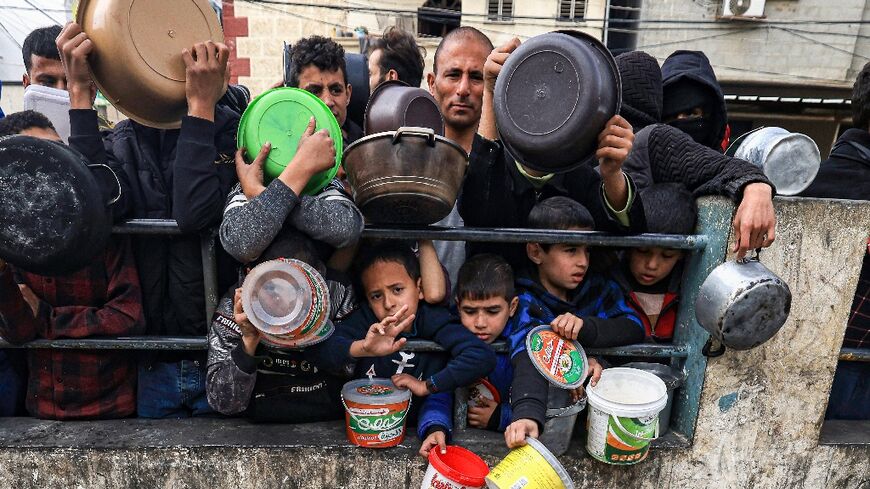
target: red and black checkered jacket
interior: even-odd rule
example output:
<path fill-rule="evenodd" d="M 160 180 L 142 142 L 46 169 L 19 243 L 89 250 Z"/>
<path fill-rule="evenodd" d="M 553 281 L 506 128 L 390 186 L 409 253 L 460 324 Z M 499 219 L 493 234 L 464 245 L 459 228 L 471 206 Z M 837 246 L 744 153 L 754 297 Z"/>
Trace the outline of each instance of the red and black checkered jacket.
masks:
<path fill-rule="evenodd" d="M 128 240 L 112 240 L 106 251 L 88 267 L 68 275 L 54 277 L 31 274 L 7 265 L 0 275 L 0 336 L 13 343 L 21 343 L 36 339 L 86 338 L 96 336 L 135 335 L 144 332 L 140 285 Z M 129 352 L 83 350 L 37 349 L 28 351 L 29 374 L 26 405 L 29 414 L 40 418 L 59 419 L 115 418 L 129 416 L 135 412 L 136 362 Z M 28 286 L 38 299 L 38 310 L 36 316 L 20 291 L 18 283 Z"/>
<path fill-rule="evenodd" d="M 870 238 L 868 238 L 868 248 L 864 260 L 862 270 L 860 274 L 844 339 L 843 347 L 852 348 L 870 348 Z"/>

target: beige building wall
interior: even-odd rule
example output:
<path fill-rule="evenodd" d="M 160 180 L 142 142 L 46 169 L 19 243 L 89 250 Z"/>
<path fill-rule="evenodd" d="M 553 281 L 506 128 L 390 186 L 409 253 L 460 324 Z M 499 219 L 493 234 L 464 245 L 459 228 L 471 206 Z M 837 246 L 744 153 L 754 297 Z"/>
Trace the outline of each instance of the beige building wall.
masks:
<path fill-rule="evenodd" d="M 462 4 L 462 25 L 474 27 L 485 33 L 493 42 L 497 46 L 515 37 L 525 40 L 535 35 L 561 29 L 569 29 L 580 30 L 602 40 L 603 26 L 601 19 L 605 17 L 606 0 L 587 0 L 585 17 L 592 20 L 585 22 L 563 22 L 554 20 L 558 16 L 559 0 L 513 0 L 513 16 L 518 17 L 539 17 L 535 19 L 528 19 L 516 18 L 504 21 L 491 21 L 487 19 L 487 10 L 488 0 L 464 0 Z M 545 17 L 550 19 L 539 19 Z"/>
<path fill-rule="evenodd" d="M 867 0 L 767 0 L 764 11 L 766 18 L 761 20 L 724 20 L 710 24 L 692 23 L 692 21 L 716 21 L 722 12 L 722 1 L 654 0 L 643 3 L 637 48 L 648 52 L 662 61 L 672 52 L 679 49 L 702 50 L 708 55 L 720 80 L 750 80 L 821 84 L 827 83 L 851 85 L 858 70 L 870 57 L 870 39 L 857 36 L 870 34 L 870 27 L 857 24 L 824 24 L 815 22 L 870 19 L 870 8 Z M 811 20 L 815 23 L 782 24 L 782 21 Z M 684 20 L 686 24 L 658 23 L 649 21 Z"/>

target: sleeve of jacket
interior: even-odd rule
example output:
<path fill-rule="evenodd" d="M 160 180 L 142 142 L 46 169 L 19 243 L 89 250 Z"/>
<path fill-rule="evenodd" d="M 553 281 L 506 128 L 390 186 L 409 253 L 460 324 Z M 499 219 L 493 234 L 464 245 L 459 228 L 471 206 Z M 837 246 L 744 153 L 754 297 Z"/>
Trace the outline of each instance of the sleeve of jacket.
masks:
<path fill-rule="evenodd" d="M 91 109 L 73 109 L 69 110 L 70 118 L 70 129 L 69 146 L 82 154 L 91 164 L 106 165 L 113 171 L 114 177 L 106 172 L 95 173 L 98 183 L 103 191 L 104 198 L 108 201 L 116 196 L 120 186 L 120 195 L 115 203 L 111 205 L 113 220 L 117 222 L 128 216 L 132 209 L 132 190 L 127 174 L 124 170 L 121 163 L 115 159 L 112 152 L 107 149 L 107 144 L 99 130 L 99 125 L 96 111 Z"/>
<path fill-rule="evenodd" d="M 210 406 L 219 412 L 226 415 L 238 414 L 246 409 L 250 400 L 257 379 L 256 362 L 244 350 L 238 325 L 226 315 L 226 298 L 219 307 L 225 311 L 216 313 L 209 327 L 208 336 L 208 352 L 206 386 L 207 399 Z"/>
<path fill-rule="evenodd" d="M 646 231 L 646 221 L 637 187 L 634 182 L 632 176 L 626 173 L 626 180 L 633 198 L 628 204 L 629 208 L 628 212 L 629 226 L 622 225 L 609 209 L 605 199 L 604 187 L 599 173 L 591 167 L 585 165 L 577 168 L 565 175 L 565 186 L 570 198 L 584 205 L 590 212 L 595 222 L 595 230 L 619 233 L 634 233 Z"/>
<path fill-rule="evenodd" d="M 217 151 L 214 141 L 216 129 L 215 122 L 186 115 L 182 120 L 181 130 L 178 139 L 175 159 L 173 163 L 173 196 L 172 216 L 177 222 L 182 233 L 194 233 L 205 229 L 219 221 L 226 192 L 221 174 L 222 166 L 229 172 L 229 165 L 216 165 Z"/>
<path fill-rule="evenodd" d="M 491 347 L 482 341 L 459 323 L 449 322 L 436 331 L 433 339 L 451 354 L 451 358 L 445 368 L 433 375 L 432 379 L 439 392 L 451 391 L 461 386 L 469 385 L 478 379 L 487 376 L 496 366 L 496 356 Z"/>
<path fill-rule="evenodd" d="M 626 302 L 622 290 L 616 282 L 605 278 L 603 290 L 598 299 L 598 307 L 595 315 L 588 315 L 582 317 L 584 323 L 577 340 L 584 346 L 599 348 L 618 346 L 643 342 L 645 335 L 645 330 L 642 323 L 635 313 Z"/>
<path fill-rule="evenodd" d="M 420 439 L 425 439 L 427 431 L 435 427 L 439 428 L 447 434 L 448 442 L 452 433 L 453 424 L 452 421 L 452 413 L 454 394 L 452 390 L 436 393 L 425 397 L 418 418 L 417 434 Z"/>
<path fill-rule="evenodd" d="M 650 133 L 648 137 L 648 157 L 653 181 L 658 183 L 671 182 L 681 182 L 697 196 L 706 195 L 725 195 L 737 202 L 742 198 L 742 192 L 746 185 L 757 182 L 769 184 L 775 193 L 775 188 L 760 168 L 744 160 L 727 156 L 717 151 L 697 143 L 680 130 L 667 125 L 655 125 L 648 129 Z"/>
<path fill-rule="evenodd" d="M 308 348 L 304 350 L 306 359 L 319 368 L 340 375 L 352 375 L 357 360 L 350 355 L 350 349 L 353 342 L 359 340 L 364 339 L 371 325 L 364 308 L 359 308 L 345 320 L 338 323 L 335 332 L 326 340 L 321 343 Z"/>
<path fill-rule="evenodd" d="M 324 242 L 335 248 L 342 248 L 356 243 L 363 229 L 364 223 L 362 214 L 343 189 L 341 185 L 337 180 L 333 180 L 324 190 L 314 196 L 303 196 L 300 203 L 293 208 L 289 214 L 290 221 L 295 228 L 315 240 Z"/>
<path fill-rule="evenodd" d="M 111 336 L 140 334 L 144 332 L 144 321 L 140 285 L 131 247 L 127 239 L 112 239 L 104 254 L 104 261 L 108 279 L 105 303 L 99 306 L 62 306 L 54 307 L 40 299 L 38 320 L 46 325 L 43 337 L 47 339 L 66 338 L 84 338 L 92 336 Z"/>
<path fill-rule="evenodd" d="M 274 179 L 261 194 L 249 200 L 242 191 L 240 185 L 236 185 L 228 197 L 219 231 L 222 246 L 233 258 L 242 263 L 249 263 L 257 259 L 273 241 L 281 229 L 288 215 L 299 203 L 299 197 L 280 180 Z"/>
<path fill-rule="evenodd" d="M 527 354 L 515 355 L 512 361 L 514 372 L 514 378 L 511 388 L 511 407 L 512 411 L 511 422 L 521 419 L 531 419 L 538 424 L 539 432 L 542 434 L 546 420 L 546 411 L 549 383 L 535 368 Z"/>
<path fill-rule="evenodd" d="M 476 134 L 469 159 L 468 170 L 462 184 L 459 200 L 459 212 L 466 226 L 473 227 L 516 227 L 520 225 L 517 214 L 516 204 L 512 198 L 512 184 L 510 175 L 507 171 L 508 158 L 502 146 L 499 142 L 486 139 Z"/>
<path fill-rule="evenodd" d="M 34 316 L 30 307 L 23 297 L 15 280 L 11 265 L 7 263 L 0 275 L 0 337 L 14 344 L 20 344 L 34 339 L 43 334 L 46 325 L 40 323 Z"/>

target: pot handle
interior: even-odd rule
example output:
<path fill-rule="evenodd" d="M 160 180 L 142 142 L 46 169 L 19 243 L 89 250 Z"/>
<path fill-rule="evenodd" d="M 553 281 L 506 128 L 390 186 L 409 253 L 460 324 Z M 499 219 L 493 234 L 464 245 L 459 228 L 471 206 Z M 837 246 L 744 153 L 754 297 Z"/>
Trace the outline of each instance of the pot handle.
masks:
<path fill-rule="evenodd" d="M 714 340 L 713 337 L 710 337 L 702 349 L 702 353 L 705 357 L 712 358 L 718 357 L 724 354 L 726 350 L 725 346 L 717 340 Z M 715 344 L 715 350 L 713 348 Z"/>
<path fill-rule="evenodd" d="M 114 178 L 117 185 L 117 195 L 108 201 L 105 205 L 109 206 L 115 203 L 120 199 L 122 191 L 120 182 L 116 174 L 112 168 L 104 164 L 90 164 L 87 166 L 91 169 L 104 169 L 108 171 L 112 176 Z"/>
<path fill-rule="evenodd" d="M 427 138 L 427 145 L 435 147 L 435 132 L 432 128 L 418 127 L 409 127 L 401 127 L 397 129 L 393 138 L 393 144 L 397 144 L 402 137 L 407 136 L 422 136 Z"/>
<path fill-rule="evenodd" d="M 760 262 L 760 256 L 761 248 L 756 248 L 755 251 L 755 256 L 751 257 L 745 256 L 747 257 L 741 258 L 743 259 L 735 260 L 739 263 L 758 262 Z"/>

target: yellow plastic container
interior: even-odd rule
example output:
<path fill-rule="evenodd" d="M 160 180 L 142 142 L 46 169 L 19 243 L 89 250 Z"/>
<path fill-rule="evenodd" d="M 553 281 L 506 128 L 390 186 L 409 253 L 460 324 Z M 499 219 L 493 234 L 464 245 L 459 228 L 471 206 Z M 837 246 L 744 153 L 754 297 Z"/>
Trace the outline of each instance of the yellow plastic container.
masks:
<path fill-rule="evenodd" d="M 527 437 L 525 446 L 512 450 L 498 465 L 494 467 L 486 478 L 486 484 L 489 489 L 511 489 L 515 488 L 532 489 L 574 489 L 574 484 L 564 468 L 555 456 L 551 453 L 536 439 Z"/>

